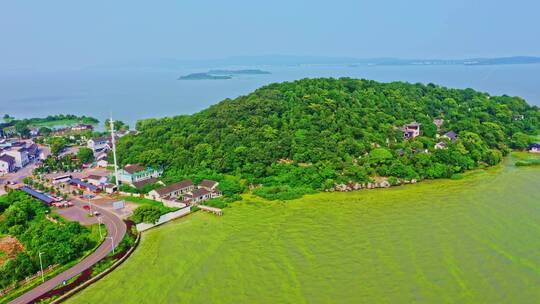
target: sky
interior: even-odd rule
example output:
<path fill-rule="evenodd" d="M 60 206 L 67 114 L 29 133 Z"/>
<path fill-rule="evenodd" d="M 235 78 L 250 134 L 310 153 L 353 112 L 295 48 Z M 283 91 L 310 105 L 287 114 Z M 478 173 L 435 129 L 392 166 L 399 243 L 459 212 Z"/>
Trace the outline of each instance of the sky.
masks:
<path fill-rule="evenodd" d="M 78 68 L 97 65 L 169 58 L 180 59 L 210 59 L 234 56 L 250 56 L 274 54 L 309 56 L 342 56 L 360 58 L 384 57 L 449 59 L 525 55 L 540 56 L 540 0 L 450 0 L 446 1 L 428 0 L 335 0 L 331 1 L 307 0 L 238 1 L 178 0 L 143 1 L 137 0 L 78 1 L 68 0 L 0 1 L 0 69 L 45 69 Z"/>

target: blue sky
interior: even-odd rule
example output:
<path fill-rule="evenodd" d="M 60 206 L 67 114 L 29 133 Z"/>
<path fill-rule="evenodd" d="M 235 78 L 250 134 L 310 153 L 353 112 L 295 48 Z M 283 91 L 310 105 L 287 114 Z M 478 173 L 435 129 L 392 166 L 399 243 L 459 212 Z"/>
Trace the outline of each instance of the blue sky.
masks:
<path fill-rule="evenodd" d="M 52 68 L 73 68 L 128 61 L 166 58 L 189 59 L 219 58 L 240 55 L 262 55 L 269 54 L 368 57 L 435 58 L 488 57 L 522 55 L 540 55 L 540 1 L 534 0 L 456 0 L 448 1 L 426 0 L 320 1 L 316 0 L 228 1 L 188 0 L 138 1 L 111 0 L 105 1 L 38 0 L 34 1 L 1 1 L 0 6 L 0 69 Z"/>

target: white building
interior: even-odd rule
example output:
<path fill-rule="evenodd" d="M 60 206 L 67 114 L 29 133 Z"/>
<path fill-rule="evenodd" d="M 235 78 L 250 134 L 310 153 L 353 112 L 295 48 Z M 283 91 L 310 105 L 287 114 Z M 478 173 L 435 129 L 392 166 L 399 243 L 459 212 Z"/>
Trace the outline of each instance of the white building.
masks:
<path fill-rule="evenodd" d="M 161 170 L 154 169 L 150 167 L 147 168 L 139 165 L 132 164 L 128 164 L 122 169 L 118 170 L 119 176 L 118 178 L 120 182 L 125 183 L 132 185 L 134 183 L 143 181 L 152 178 L 156 178 L 160 177 L 163 171 Z"/>
<path fill-rule="evenodd" d="M 19 168 L 21 168 L 25 166 L 29 163 L 29 157 L 27 148 L 23 146 L 17 146 L 6 150 L 5 149 L 3 154 L 8 155 L 14 158 L 15 160 L 15 166 Z"/>
<path fill-rule="evenodd" d="M 108 137 L 99 137 L 97 138 L 91 139 L 87 141 L 87 146 L 95 153 L 102 151 L 110 150 L 110 138 Z"/>

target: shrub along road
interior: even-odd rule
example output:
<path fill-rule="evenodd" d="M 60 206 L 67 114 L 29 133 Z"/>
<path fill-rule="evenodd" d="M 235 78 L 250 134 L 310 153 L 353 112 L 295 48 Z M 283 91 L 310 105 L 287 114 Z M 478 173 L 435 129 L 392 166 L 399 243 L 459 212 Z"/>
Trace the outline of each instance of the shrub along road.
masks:
<path fill-rule="evenodd" d="M 107 239 L 91 254 L 76 265 L 47 281 L 10 302 L 11 304 L 30 303 L 34 301 L 48 292 L 54 289 L 63 282 L 81 273 L 85 270 L 91 267 L 109 254 L 112 250 L 112 243 L 110 239 Z M 112 213 L 102 208 L 92 205 L 92 209 L 101 213 L 102 222 L 106 225 L 108 237 L 113 237 L 115 247 L 121 242 L 126 232 L 126 225 L 121 219 Z M 75 206 L 80 207 L 88 204 L 82 201 L 74 199 L 73 201 Z"/>

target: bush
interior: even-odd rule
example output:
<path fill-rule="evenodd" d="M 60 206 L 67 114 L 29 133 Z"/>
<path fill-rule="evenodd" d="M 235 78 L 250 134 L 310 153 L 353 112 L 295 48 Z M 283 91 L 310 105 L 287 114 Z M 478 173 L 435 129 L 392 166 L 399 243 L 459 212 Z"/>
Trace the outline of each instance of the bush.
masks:
<path fill-rule="evenodd" d="M 256 195 L 269 200 L 290 200 L 300 198 L 304 195 L 310 193 L 315 192 L 310 188 L 302 187 L 298 187 L 294 188 L 287 186 L 275 186 L 271 187 L 263 187 L 255 189 L 253 192 Z"/>
<path fill-rule="evenodd" d="M 141 223 L 141 222 L 154 224 L 158 221 L 161 215 L 161 212 L 159 207 L 153 206 L 142 206 L 135 209 L 135 210 L 132 216 L 132 220 L 136 223 Z"/>

